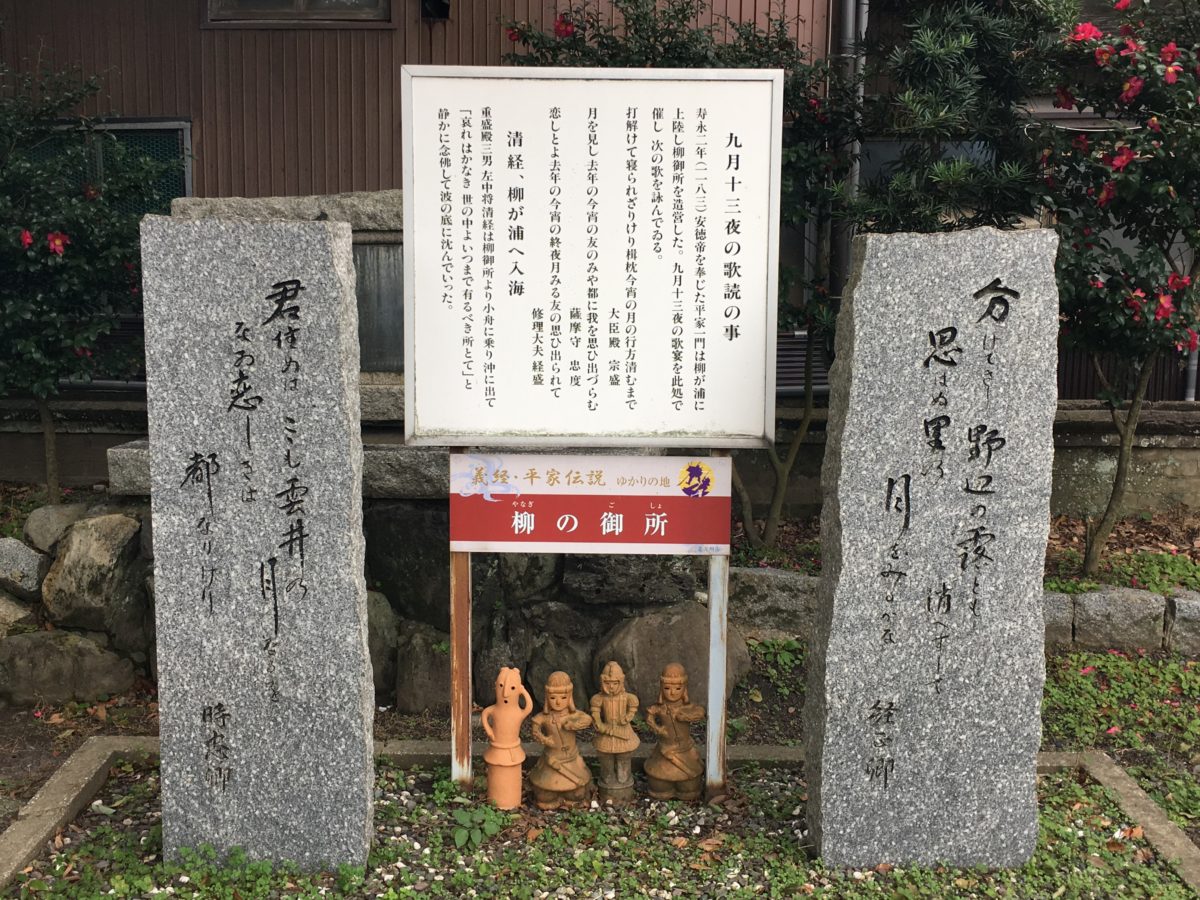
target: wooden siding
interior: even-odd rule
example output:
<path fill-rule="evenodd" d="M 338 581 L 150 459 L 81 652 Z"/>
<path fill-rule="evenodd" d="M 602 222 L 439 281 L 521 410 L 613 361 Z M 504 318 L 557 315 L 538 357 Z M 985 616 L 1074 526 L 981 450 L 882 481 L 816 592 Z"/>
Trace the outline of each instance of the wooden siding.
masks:
<path fill-rule="evenodd" d="M 394 0 L 394 27 L 204 27 L 204 0 L 0 0 L 0 57 L 11 66 L 25 68 L 39 61 L 55 69 L 75 65 L 103 79 L 104 92 L 84 110 L 87 114 L 180 119 L 192 122 L 193 191 L 196 196 L 304 195 L 401 187 L 400 66 L 407 64 L 501 65 L 501 56 L 512 48 L 499 22 L 509 18 L 548 28 L 570 0 L 452 0 L 449 21 L 421 20 L 419 0 Z M 714 0 L 698 24 L 722 23 L 722 16 L 765 24 L 769 11 L 783 11 L 800 45 L 812 45 L 821 56 L 827 48 L 828 1 L 822 0 Z"/>
<path fill-rule="evenodd" d="M 1100 398 L 1102 388 L 1089 355 L 1079 350 L 1060 347 L 1058 373 L 1058 396 L 1060 400 L 1091 400 Z M 1153 401 L 1183 401 L 1185 397 L 1187 383 L 1186 366 L 1186 356 L 1170 355 L 1158 359 L 1148 386 L 1146 400 Z M 1103 357 L 1102 365 L 1110 382 L 1120 370 L 1113 359 Z"/>

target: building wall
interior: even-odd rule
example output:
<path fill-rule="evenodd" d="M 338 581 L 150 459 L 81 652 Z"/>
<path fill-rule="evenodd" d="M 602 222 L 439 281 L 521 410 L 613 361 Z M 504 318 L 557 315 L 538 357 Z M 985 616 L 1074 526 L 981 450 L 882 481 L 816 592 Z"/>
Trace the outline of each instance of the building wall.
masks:
<path fill-rule="evenodd" d="M 75 65 L 102 78 L 105 90 L 85 109 L 86 114 L 184 119 L 192 123 L 194 193 L 198 196 L 260 196 L 320 194 L 401 187 L 400 69 L 405 64 L 501 65 L 501 56 L 512 48 L 500 22 L 513 19 L 548 28 L 570 0 L 452 0 L 450 21 L 421 20 L 419 0 L 394 0 L 394 23 L 389 27 L 205 27 L 203 0 L 0 0 L 0 58 L 13 67 L 28 68 L 40 62 L 56 70 Z M 815 46 L 822 56 L 827 45 L 828 4 L 819 0 L 713 0 L 698 24 L 722 23 L 724 16 L 765 24 L 769 11 L 783 11 L 799 44 Z M 611 4 L 601 3 L 611 17 Z"/>

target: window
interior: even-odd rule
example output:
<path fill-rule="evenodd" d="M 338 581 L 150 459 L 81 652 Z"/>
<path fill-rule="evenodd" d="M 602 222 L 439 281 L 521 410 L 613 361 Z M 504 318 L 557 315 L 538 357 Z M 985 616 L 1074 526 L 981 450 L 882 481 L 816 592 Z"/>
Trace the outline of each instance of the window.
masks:
<path fill-rule="evenodd" d="M 212 24 L 282 24 L 329 23 L 355 24 L 390 23 L 392 0 L 208 0 L 208 21 Z"/>

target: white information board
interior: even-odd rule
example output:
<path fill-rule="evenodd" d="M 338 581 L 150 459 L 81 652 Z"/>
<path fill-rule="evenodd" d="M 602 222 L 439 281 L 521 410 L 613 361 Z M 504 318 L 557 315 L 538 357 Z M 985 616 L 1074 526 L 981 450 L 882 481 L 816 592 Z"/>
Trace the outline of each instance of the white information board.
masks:
<path fill-rule="evenodd" d="M 407 66 L 403 67 L 406 439 L 415 444 L 754 447 L 773 441 L 782 72 L 761 70 L 537 69 Z"/>

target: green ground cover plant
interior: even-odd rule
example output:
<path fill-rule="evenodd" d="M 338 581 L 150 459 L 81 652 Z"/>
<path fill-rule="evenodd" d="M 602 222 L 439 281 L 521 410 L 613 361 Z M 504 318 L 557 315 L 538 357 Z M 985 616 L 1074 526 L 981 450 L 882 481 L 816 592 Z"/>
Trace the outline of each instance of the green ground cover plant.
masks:
<path fill-rule="evenodd" d="M 1200 840 L 1200 661 L 1110 650 L 1103 652 L 1067 653 L 1049 658 L 1043 704 L 1043 748 L 1061 750 L 1101 749 L 1119 762 L 1194 841 Z"/>
<path fill-rule="evenodd" d="M 755 769 L 739 771 L 736 788 L 715 805 L 688 805 L 642 801 L 628 808 L 590 809 L 554 814 L 525 810 L 506 816 L 505 826 L 476 845 L 457 847 L 451 831 L 457 813 L 481 807 L 461 804 L 459 794 L 434 787 L 445 783 L 445 772 L 407 771 L 383 765 L 377 775 L 376 841 L 365 873 L 347 869 L 306 875 L 289 866 L 272 867 L 235 853 L 221 866 L 209 850 L 186 855 L 179 862 L 163 863 L 157 808 L 158 769 L 147 760 L 121 764 L 94 806 L 58 841 L 60 849 L 32 866 L 4 896 L 25 898 L 169 895 L 188 898 L 338 897 L 470 896 L 541 897 L 569 885 L 577 896 L 786 896 L 939 898 L 944 897 L 1189 897 L 1191 892 L 1152 851 L 1139 828 L 1126 821 L 1108 791 L 1069 772 L 1042 778 L 1039 788 L 1041 834 L 1033 861 L 1015 870 L 996 870 L 883 865 L 871 870 L 832 869 L 809 859 L 803 849 L 804 784 L 793 770 Z"/>

